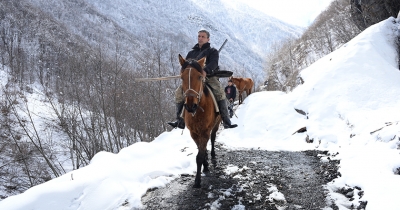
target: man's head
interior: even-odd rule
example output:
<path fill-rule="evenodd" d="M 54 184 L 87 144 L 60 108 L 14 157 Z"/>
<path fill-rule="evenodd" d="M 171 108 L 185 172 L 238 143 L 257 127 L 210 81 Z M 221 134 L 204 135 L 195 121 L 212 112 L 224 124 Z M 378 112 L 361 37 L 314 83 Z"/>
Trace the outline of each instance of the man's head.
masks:
<path fill-rule="evenodd" d="M 198 33 L 198 43 L 200 48 L 204 45 L 202 44 L 208 43 L 210 39 L 209 36 L 210 38 L 210 33 L 206 30 L 200 30 Z"/>
<path fill-rule="evenodd" d="M 231 86 L 232 86 L 233 82 L 232 80 L 228 80 L 228 85 Z"/>

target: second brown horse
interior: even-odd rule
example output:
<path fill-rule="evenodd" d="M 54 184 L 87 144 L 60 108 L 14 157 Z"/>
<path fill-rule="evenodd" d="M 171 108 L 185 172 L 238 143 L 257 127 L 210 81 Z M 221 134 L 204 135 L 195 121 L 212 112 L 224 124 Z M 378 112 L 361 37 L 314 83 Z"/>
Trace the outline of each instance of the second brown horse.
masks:
<path fill-rule="evenodd" d="M 239 94 L 239 104 L 242 104 L 243 100 L 243 95 L 242 97 L 243 92 L 246 92 L 247 96 L 251 94 L 252 93 L 252 89 L 254 85 L 254 83 L 252 79 L 251 78 L 231 77 L 230 79 L 232 80 L 238 90 Z"/>

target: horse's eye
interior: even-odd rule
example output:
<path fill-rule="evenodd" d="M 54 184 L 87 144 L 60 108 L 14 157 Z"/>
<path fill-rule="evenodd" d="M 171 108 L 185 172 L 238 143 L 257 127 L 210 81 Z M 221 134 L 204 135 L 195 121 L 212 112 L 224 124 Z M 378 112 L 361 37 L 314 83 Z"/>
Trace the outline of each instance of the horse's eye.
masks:
<path fill-rule="evenodd" d="M 199 80 L 202 80 L 203 78 L 203 76 L 199 76 Z"/>

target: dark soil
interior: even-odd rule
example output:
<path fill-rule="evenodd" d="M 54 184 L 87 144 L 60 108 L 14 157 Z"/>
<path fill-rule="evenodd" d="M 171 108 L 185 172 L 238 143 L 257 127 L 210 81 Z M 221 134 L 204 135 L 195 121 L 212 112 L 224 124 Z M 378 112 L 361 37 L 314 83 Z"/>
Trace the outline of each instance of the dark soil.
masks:
<path fill-rule="evenodd" d="M 192 188 L 194 181 L 194 175 L 184 174 L 163 188 L 149 190 L 141 199 L 145 209 L 153 210 L 164 209 L 184 210 L 207 209 L 254 209 L 273 210 L 278 209 L 295 210 L 299 209 L 314 210 L 326 208 L 339 209 L 331 200 L 327 199 L 327 191 L 323 186 L 339 175 L 337 171 L 339 161 L 330 161 L 324 162 L 320 160 L 320 155 L 324 156 L 327 152 L 319 151 L 289 152 L 281 151 L 249 150 L 230 150 L 222 149 L 221 145 L 217 144 L 217 160 L 210 164 L 210 174 L 202 177 L 202 188 Z M 240 170 L 230 174 L 224 170 L 236 165 Z M 277 195 L 283 195 L 285 199 L 281 199 Z"/>

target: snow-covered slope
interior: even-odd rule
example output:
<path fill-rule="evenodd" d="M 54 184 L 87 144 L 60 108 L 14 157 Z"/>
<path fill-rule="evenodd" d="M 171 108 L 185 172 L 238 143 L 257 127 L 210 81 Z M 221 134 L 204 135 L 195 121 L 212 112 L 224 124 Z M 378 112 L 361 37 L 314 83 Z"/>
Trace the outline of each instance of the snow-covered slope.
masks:
<path fill-rule="evenodd" d="M 398 56 L 395 43 L 397 38 L 400 21 L 391 18 L 369 28 L 339 49 L 319 60 L 309 67 L 302 71 L 301 76 L 305 82 L 289 94 L 265 93 L 257 93 L 250 96 L 246 104 L 237 111 L 239 118 L 236 122 L 242 126 L 234 131 L 225 131 L 219 136 L 219 140 L 232 147 L 259 147 L 263 149 L 300 150 L 305 149 L 304 139 L 308 138 L 313 140 L 313 144 L 309 144 L 310 148 L 329 150 L 332 155 L 338 154 L 330 159 L 340 159 L 340 170 L 341 176 L 328 185 L 332 198 L 341 209 L 350 209 L 350 205 L 358 206 L 360 201 L 367 201 L 367 210 L 387 209 L 394 210 L 399 209 L 397 199 L 400 186 L 400 157 L 399 153 L 400 145 L 400 73 L 397 63 Z M 341 194 L 333 193 L 343 188 L 357 188 L 361 188 L 364 196 L 355 196 L 351 202 Z M 302 127 L 306 127 L 308 132 L 292 134 Z M 295 108 L 304 111 L 307 116 L 296 113 Z"/>
<path fill-rule="evenodd" d="M 239 127 L 222 131 L 216 140 L 233 149 L 238 148 L 256 148 L 272 150 L 299 150 L 314 149 L 329 150 L 332 159 L 340 159 L 340 176 L 326 187 L 330 192 L 330 198 L 342 209 L 349 209 L 352 204 L 358 205 L 360 201 L 368 201 L 367 210 L 375 210 L 379 209 L 392 210 L 398 209 L 398 191 L 400 187 L 400 177 L 397 173 L 400 167 L 399 143 L 400 129 L 400 73 L 396 63 L 396 53 L 394 41 L 399 25 L 391 18 L 369 28 L 344 46 L 323 58 L 302 72 L 305 83 L 289 94 L 277 92 L 260 92 L 250 95 L 236 112 L 238 118 L 233 118 L 233 122 L 238 123 Z M 35 210 L 72 209 L 130 209 L 141 206 L 140 198 L 148 189 L 154 187 L 162 187 L 172 179 L 182 173 L 192 173 L 196 170 L 195 161 L 196 147 L 186 129 L 181 136 L 181 131 L 174 130 L 162 134 L 151 143 L 138 143 L 124 149 L 118 154 L 102 152 L 96 155 L 89 166 L 69 173 L 63 176 L 32 188 L 20 195 L 9 197 L 0 203 L 0 209 L 31 209 Z M 352 202 L 335 191 L 343 187 L 357 187 L 362 189 L 363 197 L 356 196 Z M 308 128 L 306 133 L 292 134 L 304 125 Z M 295 107 L 308 113 L 307 117 L 295 112 Z M 305 139 L 308 134 L 310 139 L 314 139 L 313 143 L 306 143 Z"/>

